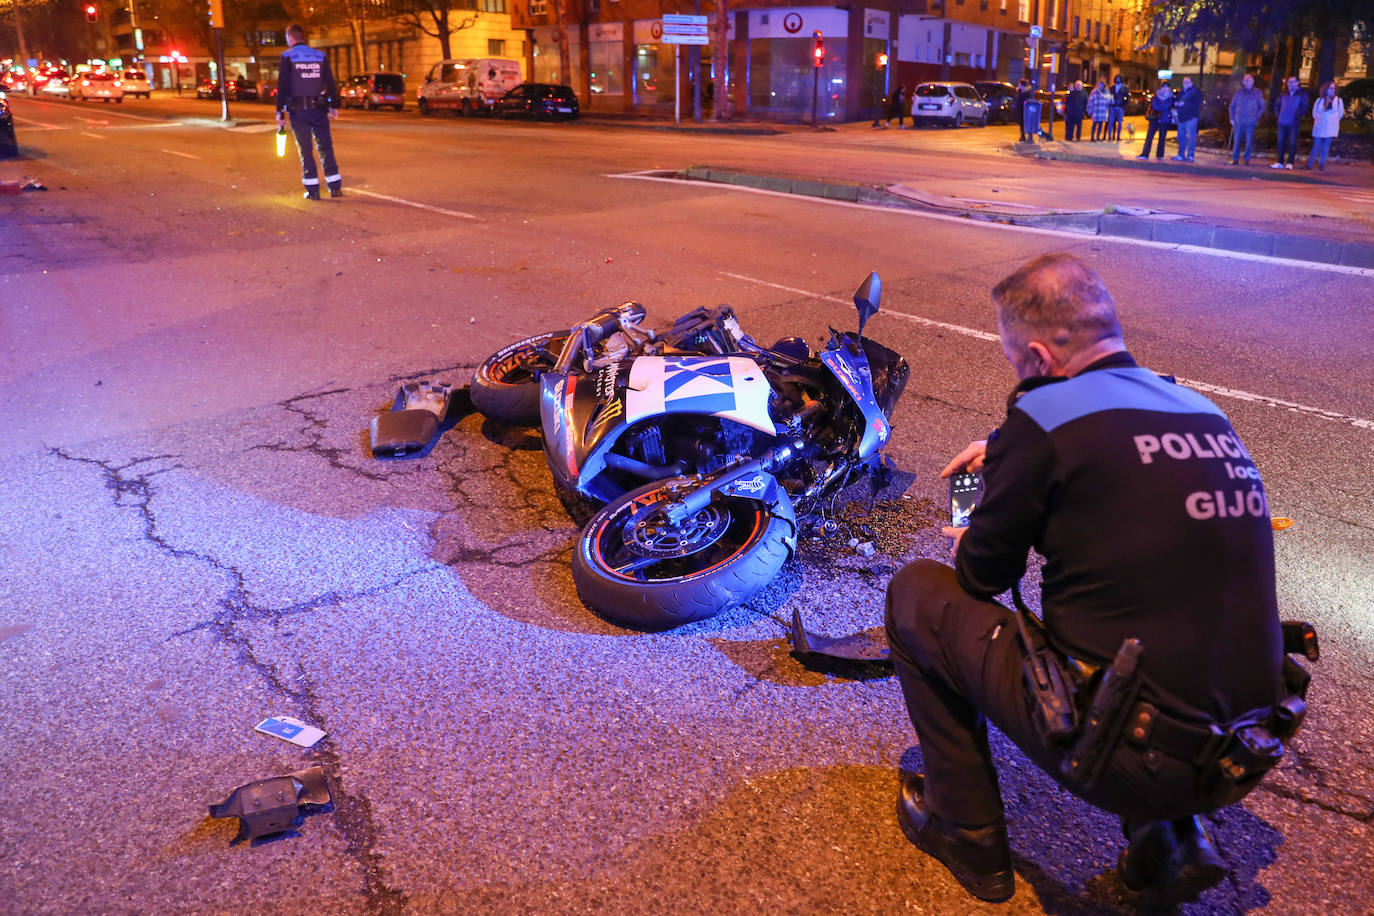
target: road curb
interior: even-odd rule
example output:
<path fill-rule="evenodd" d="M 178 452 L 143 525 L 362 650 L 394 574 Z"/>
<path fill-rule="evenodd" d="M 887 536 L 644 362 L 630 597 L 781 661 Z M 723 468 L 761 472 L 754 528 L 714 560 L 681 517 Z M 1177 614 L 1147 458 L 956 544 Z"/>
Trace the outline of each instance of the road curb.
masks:
<path fill-rule="evenodd" d="M 1286 170 L 1282 171 L 1272 169 L 1267 166 L 1233 166 L 1225 163 L 1217 164 L 1175 161 L 1169 158 L 1142 160 L 1084 154 L 1060 148 L 1048 148 L 1040 144 L 1016 142 L 1008 146 L 1017 157 L 1047 161 L 1056 161 L 1149 171 L 1244 180 L 1252 179 L 1307 184 L 1329 184 L 1316 176 Z"/>
<path fill-rule="evenodd" d="M 780 126 L 772 126 L 764 124 L 698 124 L 694 122 L 677 124 L 656 119 L 638 119 L 623 117 L 608 117 L 599 113 L 589 114 L 584 111 L 578 119 L 584 123 L 593 123 L 600 126 L 681 133 L 752 136 L 771 136 L 791 132 Z"/>
<path fill-rule="evenodd" d="M 675 174 L 679 179 L 736 185 L 781 193 L 939 213 L 982 221 L 1074 232 L 1089 236 L 1106 236 L 1245 253 L 1305 262 L 1374 269 L 1374 245 L 1272 231 L 1210 224 L 1191 220 L 1160 220 L 1115 212 L 1109 208 L 1101 212 L 1023 214 L 931 205 L 891 192 L 884 187 L 773 176 L 762 176 L 694 165 Z"/>

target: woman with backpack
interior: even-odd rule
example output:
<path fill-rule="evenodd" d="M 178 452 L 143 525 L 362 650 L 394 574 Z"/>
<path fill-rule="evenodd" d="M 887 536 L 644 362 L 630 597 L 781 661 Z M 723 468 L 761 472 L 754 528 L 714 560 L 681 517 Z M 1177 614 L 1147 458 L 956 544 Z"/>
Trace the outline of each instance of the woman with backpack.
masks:
<path fill-rule="evenodd" d="M 1336 93 L 1336 87 L 1334 81 L 1328 81 L 1322 89 L 1312 109 L 1313 123 L 1312 131 L 1313 145 L 1305 167 L 1309 171 L 1316 160 L 1318 170 L 1324 170 L 1331 142 L 1339 133 L 1339 124 L 1345 113 L 1343 101 Z"/>

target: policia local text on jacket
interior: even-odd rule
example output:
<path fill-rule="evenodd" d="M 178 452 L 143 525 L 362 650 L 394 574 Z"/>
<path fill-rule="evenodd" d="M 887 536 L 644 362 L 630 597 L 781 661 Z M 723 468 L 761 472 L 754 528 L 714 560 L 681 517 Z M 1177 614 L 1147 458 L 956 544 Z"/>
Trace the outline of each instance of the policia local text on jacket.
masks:
<path fill-rule="evenodd" d="M 988 901 L 1008 898 L 1014 884 L 1003 809 L 985 727 L 989 719 L 1040 767 L 1091 804 L 1119 815 L 1136 849 L 1134 827 L 1176 832 L 1180 848 L 1190 843 L 1204 872 L 1191 895 L 1222 879 L 1225 867 L 1192 816 L 1232 803 L 1255 786 L 1273 759 L 1238 772 L 1234 784 L 1212 778 L 1242 723 L 1272 721 L 1287 693 L 1281 678 L 1283 641 L 1276 600 L 1270 513 L 1255 465 L 1222 411 L 1207 399 L 1137 366 L 1127 351 L 1107 350 L 1066 377 L 1021 376 L 1002 425 L 979 454 L 986 492 L 957 543 L 954 567 L 922 559 L 900 570 L 888 587 L 887 632 L 909 715 L 920 739 L 925 782 L 904 778 L 898 818 L 914 845 L 940 859 L 970 892 Z M 993 599 L 1022 578 L 1031 548 L 1045 557 L 1042 580 L 1043 635 L 1054 656 L 1106 667 L 1130 637 L 1143 643 L 1137 690 L 1099 776 L 1087 786 L 1062 774 L 1067 749 L 1040 729 L 1023 682 L 1023 653 L 1014 617 Z M 1058 271 L 1068 287 L 1091 284 L 1111 304 L 1098 276 L 1077 259 L 1057 255 L 1039 259 L 1006 280 Z M 1151 862 L 1142 885 L 1159 879 L 1161 892 L 1187 894 L 1190 888 L 1167 888 L 1173 874 Z M 1009 359 L 1041 344 L 1020 343 L 1002 324 Z M 1092 695 L 1094 681 L 1083 680 L 1079 698 Z M 950 464 L 968 461 L 977 444 Z"/>
<path fill-rule="evenodd" d="M 280 125 L 288 111 L 300 158 L 306 199 L 319 199 L 320 180 L 313 148 L 318 147 L 325 180 L 333 197 L 341 196 L 341 179 L 334 156 L 329 120 L 336 116 L 339 105 L 337 86 L 324 52 L 307 46 L 303 29 L 297 24 L 287 29 L 288 50 L 282 54 L 278 74 L 277 120 Z"/>

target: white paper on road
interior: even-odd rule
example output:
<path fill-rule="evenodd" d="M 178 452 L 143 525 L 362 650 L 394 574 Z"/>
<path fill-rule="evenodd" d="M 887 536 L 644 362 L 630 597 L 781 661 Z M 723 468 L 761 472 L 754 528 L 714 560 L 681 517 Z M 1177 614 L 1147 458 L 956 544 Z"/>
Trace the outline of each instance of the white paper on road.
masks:
<path fill-rule="evenodd" d="M 287 716 L 278 716 L 265 719 L 255 727 L 255 730 L 265 734 L 280 738 L 303 748 L 311 748 L 326 735 L 324 731 Z"/>

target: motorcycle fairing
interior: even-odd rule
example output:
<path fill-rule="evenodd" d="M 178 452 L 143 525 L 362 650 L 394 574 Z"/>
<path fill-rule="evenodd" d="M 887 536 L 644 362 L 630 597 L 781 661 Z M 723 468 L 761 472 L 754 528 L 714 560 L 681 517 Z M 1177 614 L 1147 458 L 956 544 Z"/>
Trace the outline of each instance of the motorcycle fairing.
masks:
<path fill-rule="evenodd" d="M 890 427 L 873 392 L 870 368 L 864 350 L 853 344 L 851 335 L 844 335 L 847 339 L 838 349 L 822 351 L 817 358 L 827 367 L 858 406 L 864 420 L 864 429 L 857 452 L 860 461 L 866 460 L 880 450 L 890 436 Z"/>
<path fill-rule="evenodd" d="M 633 361 L 625 394 L 626 423 L 631 424 L 647 417 L 670 413 L 707 414 L 734 421 L 773 436 L 777 432 L 768 410 L 772 389 L 762 369 L 750 358 L 735 356 L 688 356 L 684 357 L 639 357 Z"/>

